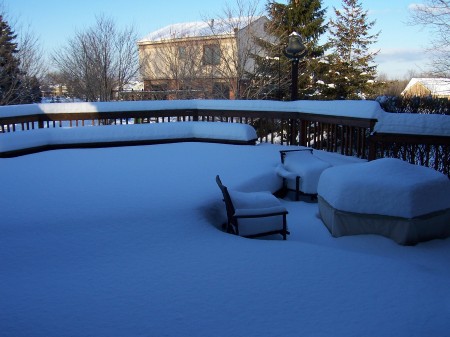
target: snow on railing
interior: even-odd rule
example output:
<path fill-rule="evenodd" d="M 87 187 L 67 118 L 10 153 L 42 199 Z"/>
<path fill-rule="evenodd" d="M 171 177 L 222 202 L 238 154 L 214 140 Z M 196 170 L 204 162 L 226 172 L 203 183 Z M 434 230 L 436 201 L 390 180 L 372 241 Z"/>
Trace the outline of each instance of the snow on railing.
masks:
<path fill-rule="evenodd" d="M 398 113 L 384 113 L 379 116 L 378 121 L 370 138 L 370 151 L 369 159 L 388 157 L 400 158 L 411 163 L 431 167 L 450 176 L 450 116 L 446 115 L 430 114 Z"/>
<path fill-rule="evenodd" d="M 275 142 L 283 144 L 298 144 L 331 150 L 361 156 L 367 156 L 367 144 L 363 141 L 371 131 L 376 121 L 376 117 L 382 110 L 377 102 L 369 101 L 297 101 L 293 102 L 236 100 L 183 100 L 181 101 L 147 101 L 37 104 L 0 107 L 0 127 L 2 132 L 10 132 L 40 128 L 85 126 L 90 125 L 121 124 L 153 122 L 190 121 L 210 121 L 237 122 L 250 124 L 257 129 L 260 142 Z"/>
<path fill-rule="evenodd" d="M 79 103 L 52 103 L 6 106 L 0 107 L 0 132 L 24 131 L 43 128 L 69 127 L 186 121 L 234 122 L 250 124 L 257 130 L 259 142 L 267 142 L 291 145 L 301 145 L 354 156 L 373 159 L 385 156 L 396 156 L 415 163 L 431 166 L 449 174 L 450 157 L 450 116 L 394 114 L 383 111 L 377 101 L 299 101 L 289 102 L 258 100 L 175 100 L 170 101 L 85 102 Z M 421 147 L 420 154 L 410 155 L 417 147 Z M 400 150 L 396 151 L 400 140 L 403 142 Z"/>

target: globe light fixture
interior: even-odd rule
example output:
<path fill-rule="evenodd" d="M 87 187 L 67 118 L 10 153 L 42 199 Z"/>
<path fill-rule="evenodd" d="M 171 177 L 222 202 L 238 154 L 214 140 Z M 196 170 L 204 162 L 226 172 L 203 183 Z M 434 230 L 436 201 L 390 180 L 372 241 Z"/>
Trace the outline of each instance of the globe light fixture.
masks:
<path fill-rule="evenodd" d="M 298 66 L 300 59 L 304 57 L 307 51 L 306 47 L 303 43 L 301 36 L 296 32 L 294 32 L 289 35 L 289 39 L 287 47 L 284 51 L 284 55 L 292 61 L 292 74 L 291 78 L 292 82 L 291 89 L 291 101 L 297 100 L 298 96 Z"/>

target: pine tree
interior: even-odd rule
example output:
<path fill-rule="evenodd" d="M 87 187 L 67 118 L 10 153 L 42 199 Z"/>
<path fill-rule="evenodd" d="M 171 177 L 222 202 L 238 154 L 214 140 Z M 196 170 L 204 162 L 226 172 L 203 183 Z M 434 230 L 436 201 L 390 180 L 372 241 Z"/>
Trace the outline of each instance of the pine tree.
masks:
<path fill-rule="evenodd" d="M 361 3 L 356 0 L 342 0 L 343 10 L 333 9 L 336 16 L 335 20 L 330 20 L 330 35 L 329 42 L 332 52 L 328 57 L 329 64 L 331 69 L 329 73 L 328 84 L 324 90 L 324 94 L 329 98 L 338 99 L 358 99 L 371 97 L 378 87 L 375 82 L 377 66 L 373 63 L 374 59 L 378 52 L 373 52 L 368 49 L 372 44 L 376 43 L 379 33 L 374 34 L 370 34 L 370 30 L 375 26 L 375 21 L 368 21 L 368 12 L 363 9 Z"/>
<path fill-rule="evenodd" d="M 20 64 L 18 44 L 16 40 L 17 37 L 7 22 L 0 14 L 0 105 L 21 104 L 27 103 L 40 102 L 41 98 L 40 91 L 40 85 L 38 79 L 34 76 L 32 77 L 28 76 L 26 72 L 21 70 Z"/>
<path fill-rule="evenodd" d="M 16 37 L 7 22 L 0 15 L 0 105 L 8 104 L 10 102 L 15 102 L 17 99 L 17 93 L 16 89 L 19 83 L 19 61 L 16 56 L 18 52 L 17 45 L 14 41 Z"/>
<path fill-rule="evenodd" d="M 31 76 L 27 76 L 22 78 L 21 86 L 20 99 L 20 104 L 24 104 L 39 103 L 41 102 L 41 92 L 40 83 L 36 76 L 30 77 Z"/>
<path fill-rule="evenodd" d="M 326 49 L 326 45 L 319 45 L 319 38 L 326 32 L 327 28 L 325 21 L 325 9 L 322 9 L 322 0 L 289 0 L 288 4 L 282 4 L 277 2 L 269 1 L 266 7 L 268 12 L 269 23 L 266 28 L 268 33 L 276 37 L 276 43 L 261 43 L 269 57 L 256 58 L 256 62 L 259 76 L 264 78 L 268 81 L 272 81 L 272 85 L 276 85 L 276 81 L 283 83 L 280 89 L 283 92 L 278 94 L 278 98 L 285 98 L 290 97 L 290 69 L 291 65 L 290 60 L 283 55 L 283 51 L 287 45 L 289 35 L 294 31 L 299 33 L 307 50 L 305 57 L 299 62 L 299 74 L 298 83 L 299 93 L 298 97 L 303 100 L 312 96 L 316 91 L 316 87 L 315 83 L 320 76 L 320 60 L 323 56 Z"/>

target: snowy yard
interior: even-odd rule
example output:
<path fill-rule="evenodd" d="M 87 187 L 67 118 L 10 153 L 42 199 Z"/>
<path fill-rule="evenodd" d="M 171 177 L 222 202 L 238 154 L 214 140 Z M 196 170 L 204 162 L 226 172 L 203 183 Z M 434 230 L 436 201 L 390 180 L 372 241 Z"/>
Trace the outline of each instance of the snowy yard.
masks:
<path fill-rule="evenodd" d="M 1 233 L 0 238 L 0 336 L 28 337 L 95 336 L 99 337 L 148 336 L 316 336 L 332 337 L 389 336 L 448 336 L 450 329 L 450 240 L 436 240 L 409 247 L 401 246 L 386 238 L 373 235 L 333 238 L 318 217 L 318 203 L 282 201 L 289 211 L 288 223 L 291 234 L 287 240 L 250 240 L 226 234 L 218 229 L 224 218 L 221 195 L 214 179 L 217 173 L 228 187 L 245 190 L 275 190 L 281 183 L 275 172 L 281 147 L 275 145 L 241 146 L 200 143 L 172 144 L 116 148 L 49 151 L 10 159 L 1 159 L 0 170 Z"/>

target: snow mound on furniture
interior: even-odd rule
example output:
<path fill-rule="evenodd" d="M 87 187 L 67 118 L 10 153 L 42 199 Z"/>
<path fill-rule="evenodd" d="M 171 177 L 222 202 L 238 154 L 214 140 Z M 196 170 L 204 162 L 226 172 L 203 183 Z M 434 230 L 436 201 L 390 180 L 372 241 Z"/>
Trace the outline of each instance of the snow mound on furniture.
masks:
<path fill-rule="evenodd" d="M 96 126 L 77 127 L 71 128 L 64 127 L 60 128 L 51 128 L 31 130 L 24 132 L 13 132 L 0 135 L 0 152 L 14 151 L 19 150 L 53 145 L 99 143 L 156 140 L 183 139 L 207 139 L 224 140 L 248 142 L 257 139 L 257 135 L 255 130 L 251 125 L 236 123 L 189 122 L 176 122 L 172 123 L 159 123 L 143 124 Z"/>
<path fill-rule="evenodd" d="M 318 186 L 318 194 L 337 210 L 365 214 L 374 214 L 412 218 L 450 208 L 450 182 L 447 176 L 430 168 L 410 164 L 399 159 L 385 158 L 365 163 L 332 167 L 324 171 L 320 178 Z"/>
<path fill-rule="evenodd" d="M 293 152 L 285 154 L 284 167 L 288 172 L 292 172 L 295 176 L 300 176 L 300 191 L 307 194 L 316 194 L 319 178 L 323 171 L 331 166 L 329 163 L 315 156 L 309 151 L 304 151 Z M 295 179 L 288 179 L 288 188 L 295 189 Z"/>

